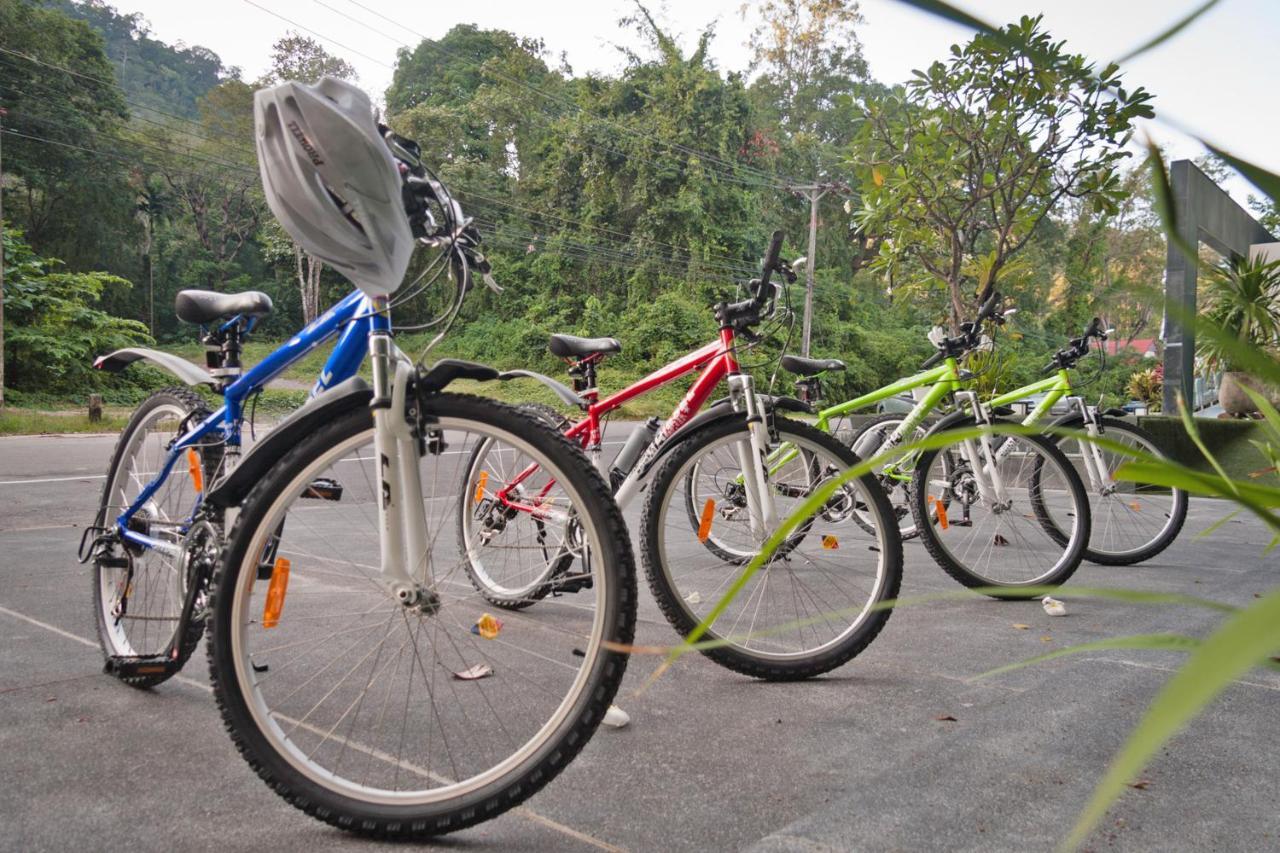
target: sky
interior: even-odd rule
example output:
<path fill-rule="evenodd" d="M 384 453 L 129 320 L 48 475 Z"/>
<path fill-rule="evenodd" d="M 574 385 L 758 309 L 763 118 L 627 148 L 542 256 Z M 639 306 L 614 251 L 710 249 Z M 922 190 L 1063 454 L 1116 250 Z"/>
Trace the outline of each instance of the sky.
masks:
<path fill-rule="evenodd" d="M 481 3 L 408 2 L 389 0 L 107 0 L 123 13 L 139 12 L 150 22 L 153 38 L 210 48 L 252 81 L 265 70 L 273 41 L 290 28 L 312 36 L 356 66 L 361 84 L 379 99 L 390 81 L 397 47 L 414 45 L 421 37 L 439 38 L 457 23 L 470 23 L 543 39 L 553 65 L 563 55 L 576 73 L 617 73 L 623 66 L 621 47 L 641 48 L 638 35 L 618 23 L 635 8 L 628 0 L 568 2 L 561 0 L 487 0 Z M 1190 129 L 1229 152 L 1280 173 L 1280 2 L 1276 0 L 1225 0 L 1178 35 L 1124 66 L 1126 82 L 1154 92 L 1157 115 L 1170 121 L 1145 123 L 1140 132 L 1149 133 L 1173 158 L 1198 156 L 1204 149 L 1176 128 Z M 1047 31 L 1067 42 L 1067 48 L 1103 63 L 1126 52 L 1203 2 L 1201 0 L 955 0 L 953 4 L 990 23 L 1001 24 L 1026 14 L 1043 14 Z M 949 45 L 967 40 L 972 32 L 892 0 L 861 0 L 864 23 L 858 32 L 873 77 L 885 83 L 904 82 L 914 70 L 946 57 Z M 752 55 L 746 43 L 756 20 L 752 9 L 744 20 L 741 0 L 652 0 L 649 4 L 669 31 L 690 47 L 708 25 L 716 26 L 711 55 L 722 70 L 746 70 Z M 1226 188 L 1242 203 L 1253 187 L 1241 179 L 1232 179 Z"/>

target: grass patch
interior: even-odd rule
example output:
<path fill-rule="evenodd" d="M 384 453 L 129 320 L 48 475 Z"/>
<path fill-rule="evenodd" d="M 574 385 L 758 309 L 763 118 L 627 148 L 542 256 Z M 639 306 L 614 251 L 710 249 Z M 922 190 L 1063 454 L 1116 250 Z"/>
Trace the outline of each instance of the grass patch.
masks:
<path fill-rule="evenodd" d="M 90 422 L 86 413 L 68 411 L 64 412 L 23 409 L 7 407 L 0 411 L 0 435 L 24 435 L 86 433 L 107 433 L 120 432 L 127 423 L 129 416 L 127 412 L 105 412 L 101 421 L 94 423 Z"/>

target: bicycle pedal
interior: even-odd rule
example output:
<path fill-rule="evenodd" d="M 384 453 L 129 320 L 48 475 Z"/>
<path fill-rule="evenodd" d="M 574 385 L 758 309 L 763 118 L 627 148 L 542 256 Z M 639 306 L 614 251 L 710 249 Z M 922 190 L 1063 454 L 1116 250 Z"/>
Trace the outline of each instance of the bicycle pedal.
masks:
<path fill-rule="evenodd" d="M 569 594 L 578 592 L 584 589 L 589 589 L 593 587 L 593 577 L 589 574 L 581 574 L 577 575 L 568 575 L 554 581 L 551 588 L 551 595 Z"/>
<path fill-rule="evenodd" d="M 330 478 L 317 478 L 311 482 L 302 495 L 302 499 L 316 499 L 330 501 L 340 501 L 343 493 L 343 488 L 342 484 Z"/>
<path fill-rule="evenodd" d="M 166 656 L 149 656 L 147 657 L 112 657 L 107 659 L 103 669 L 104 673 L 113 675 L 123 679 L 159 675 L 167 675 L 178 671 L 180 667 L 177 663 Z"/>

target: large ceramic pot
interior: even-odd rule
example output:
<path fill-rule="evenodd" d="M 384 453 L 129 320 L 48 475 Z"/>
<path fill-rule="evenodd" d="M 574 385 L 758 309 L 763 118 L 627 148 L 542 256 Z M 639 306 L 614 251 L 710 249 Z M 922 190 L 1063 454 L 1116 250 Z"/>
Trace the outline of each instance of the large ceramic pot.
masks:
<path fill-rule="evenodd" d="M 1244 390 L 1244 385 L 1265 396 L 1274 403 L 1280 402 L 1280 389 L 1266 384 L 1244 372 L 1238 371 L 1229 371 L 1223 374 L 1219 390 L 1219 401 L 1225 412 L 1239 416 L 1253 415 L 1259 409 Z"/>

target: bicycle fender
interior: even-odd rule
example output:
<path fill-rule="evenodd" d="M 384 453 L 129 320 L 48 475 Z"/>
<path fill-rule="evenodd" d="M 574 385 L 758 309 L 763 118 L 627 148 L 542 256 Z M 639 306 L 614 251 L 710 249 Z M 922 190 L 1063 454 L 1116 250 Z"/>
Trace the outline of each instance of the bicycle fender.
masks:
<path fill-rule="evenodd" d="M 529 370 L 517 369 L 500 373 L 497 378 L 504 381 L 521 378 L 528 378 L 536 380 L 550 389 L 563 401 L 567 404 L 575 406 L 585 410 L 588 406 L 587 401 L 562 383 L 548 376 Z"/>
<path fill-rule="evenodd" d="M 1083 416 L 1077 411 L 1057 417 L 1048 425 L 1047 429 L 1063 429 L 1076 428 L 1083 425 Z"/>
<path fill-rule="evenodd" d="M 264 477 L 273 465 L 291 449 L 324 424 L 353 410 L 362 409 L 369 413 L 370 423 L 373 417 L 368 407 L 372 397 L 372 390 L 361 377 L 353 377 L 328 389 L 312 398 L 282 421 L 253 446 L 230 475 L 216 485 L 205 498 L 205 503 L 222 508 L 238 506 L 257 482 Z"/>
<path fill-rule="evenodd" d="M 176 355 L 148 348 L 124 348 L 99 357 L 93 361 L 93 368 L 115 373 L 119 372 L 129 365 L 140 360 L 145 360 L 171 373 L 188 386 L 206 384 L 216 388 L 218 381 L 210 373 L 203 368 Z"/>
<path fill-rule="evenodd" d="M 939 420 L 929 429 L 927 434 L 931 435 L 938 432 L 960 426 L 970 425 L 974 423 L 974 419 L 971 413 L 965 410 L 961 409 L 952 412 L 946 415 Z"/>

